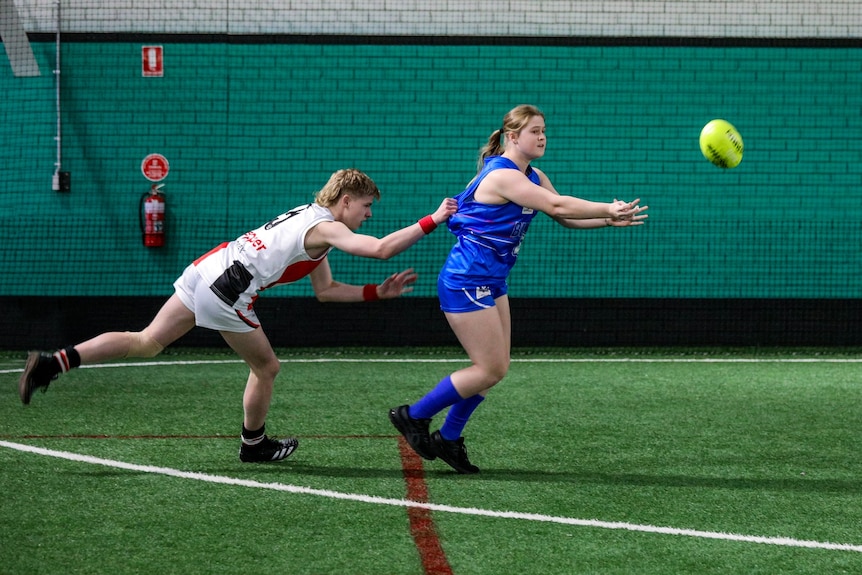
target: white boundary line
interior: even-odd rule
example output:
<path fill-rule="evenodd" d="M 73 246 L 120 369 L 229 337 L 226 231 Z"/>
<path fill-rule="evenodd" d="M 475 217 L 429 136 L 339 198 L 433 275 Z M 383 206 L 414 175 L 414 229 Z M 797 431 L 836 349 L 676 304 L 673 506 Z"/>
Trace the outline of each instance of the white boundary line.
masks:
<path fill-rule="evenodd" d="M 511 363 L 862 363 L 862 358 L 512 358 Z M 280 363 L 286 364 L 293 363 L 468 363 L 468 358 L 443 358 L 437 359 L 425 358 L 310 358 L 280 359 Z M 185 360 L 125 362 L 85 365 L 80 369 L 95 368 L 141 367 L 181 365 L 202 365 L 243 364 L 242 360 L 231 359 L 229 360 Z M 21 373 L 23 368 L 0 370 L 0 374 Z"/>
<path fill-rule="evenodd" d="M 857 552 L 862 554 L 862 545 L 844 544 L 779 537 L 755 536 L 627 523 L 574 518 L 508 511 L 497 511 L 418 502 L 402 499 L 396 499 L 318 489 L 278 483 L 264 483 L 256 481 L 184 471 L 169 468 L 141 465 L 37 447 L 0 440 L 0 446 L 19 451 L 95 465 L 219 484 L 270 490 L 381 505 L 422 508 L 438 512 L 560 524 L 606 529 L 613 529 L 649 533 L 791 547 Z"/>

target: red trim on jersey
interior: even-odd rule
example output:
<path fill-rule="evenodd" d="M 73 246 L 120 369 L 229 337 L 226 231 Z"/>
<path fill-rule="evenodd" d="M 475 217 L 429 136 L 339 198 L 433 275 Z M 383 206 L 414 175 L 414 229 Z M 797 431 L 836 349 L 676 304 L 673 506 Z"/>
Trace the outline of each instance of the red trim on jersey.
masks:
<path fill-rule="evenodd" d="M 322 263 L 325 258 L 314 261 L 307 260 L 295 263 L 287 267 L 281 276 L 274 282 L 260 289 L 267 289 L 273 286 L 281 284 L 294 282 L 308 275 L 317 267 Z"/>
<path fill-rule="evenodd" d="M 259 328 L 261 326 L 260 325 L 253 322 L 243 315 L 239 310 L 235 310 L 236 313 L 239 318 L 245 323 L 251 327 L 255 328 Z"/>
<path fill-rule="evenodd" d="M 228 246 L 228 242 L 224 242 L 201 256 L 195 260 L 194 259 L 193 265 L 197 266 L 199 263 L 211 255 L 221 250 L 226 248 Z"/>

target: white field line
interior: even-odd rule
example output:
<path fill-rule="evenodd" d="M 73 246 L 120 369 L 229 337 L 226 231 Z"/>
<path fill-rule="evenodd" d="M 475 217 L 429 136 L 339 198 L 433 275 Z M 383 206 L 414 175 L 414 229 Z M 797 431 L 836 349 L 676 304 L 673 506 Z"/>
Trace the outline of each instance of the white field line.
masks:
<path fill-rule="evenodd" d="M 422 508 L 437 512 L 578 526 L 700 538 L 790 547 L 858 552 L 862 554 L 862 545 L 845 544 L 778 537 L 755 536 L 627 523 L 602 521 L 595 519 L 583 519 L 508 511 L 498 511 L 418 502 L 402 499 L 385 498 L 361 494 L 345 493 L 279 483 L 264 483 L 256 481 L 184 471 L 169 468 L 141 465 L 15 443 L 0 440 L 0 447 L 88 464 L 218 484 L 278 491 L 379 505 Z"/>
<path fill-rule="evenodd" d="M 512 358 L 511 363 L 862 363 L 862 358 Z M 279 359 L 282 364 L 299 363 L 468 363 L 467 358 L 441 358 L 437 359 L 427 358 L 322 358 L 292 359 Z M 243 360 L 232 359 L 228 360 L 175 360 L 124 362 L 84 365 L 80 369 L 95 368 L 143 367 L 158 366 L 241 364 Z M 0 374 L 21 373 L 23 368 L 0 370 Z"/>

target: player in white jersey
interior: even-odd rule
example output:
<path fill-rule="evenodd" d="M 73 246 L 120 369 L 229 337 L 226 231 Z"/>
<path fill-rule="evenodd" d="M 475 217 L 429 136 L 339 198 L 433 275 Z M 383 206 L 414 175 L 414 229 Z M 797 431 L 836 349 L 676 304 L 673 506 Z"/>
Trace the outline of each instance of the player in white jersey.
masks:
<path fill-rule="evenodd" d="M 458 207 L 454 199 L 445 198 L 434 213 L 382 238 L 355 233 L 371 214 L 371 205 L 381 194 L 371 178 L 358 169 L 336 171 L 316 196 L 314 203 L 298 207 L 275 218 L 264 225 L 212 250 L 189 265 L 174 285 L 175 291 L 148 326 L 139 332 L 108 332 L 81 343 L 53 352 L 30 352 L 19 382 L 19 397 L 27 405 L 34 391 L 40 388 L 44 391 L 57 376 L 77 366 L 130 357 L 154 357 L 196 325 L 219 331 L 227 343 L 251 368 L 243 398 L 244 415 L 239 456 L 245 462 L 277 461 L 289 456 L 299 444 L 295 438 L 276 440 L 265 435 L 265 424 L 280 363 L 254 312 L 253 304 L 258 292 L 276 285 L 293 282 L 308 275 L 316 298 L 323 302 L 357 302 L 394 298 L 411 291 L 417 276 L 411 268 L 389 276 L 380 284 L 350 285 L 334 281 L 327 256 L 333 248 L 356 256 L 385 260 L 403 252 L 448 219 Z"/>
<path fill-rule="evenodd" d="M 293 209 L 231 242 L 225 242 L 192 263 L 175 285 L 178 295 L 189 308 L 194 308 L 193 294 L 188 290 L 197 283 L 196 276 L 200 276 L 204 283 L 227 307 L 219 306 L 208 314 L 201 310 L 196 315 L 197 325 L 212 329 L 244 332 L 259 328 L 253 309 L 253 302 L 260 291 L 276 285 L 294 282 L 310 273 L 324 261 L 331 248 L 326 248 L 321 255 L 310 256 L 304 244 L 308 232 L 322 222 L 332 222 L 335 218 L 329 208 L 316 204 L 308 204 Z"/>

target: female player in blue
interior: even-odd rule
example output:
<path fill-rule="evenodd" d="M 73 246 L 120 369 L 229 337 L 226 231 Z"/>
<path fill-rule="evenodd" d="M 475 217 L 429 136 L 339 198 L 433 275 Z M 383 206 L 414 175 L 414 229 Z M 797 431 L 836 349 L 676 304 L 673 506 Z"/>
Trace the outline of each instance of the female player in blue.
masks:
<path fill-rule="evenodd" d="M 481 153 L 478 174 L 457 197 L 458 210 L 448 221 L 449 230 L 458 238 L 438 277 L 438 296 L 447 321 L 471 360 L 471 365 L 447 376 L 419 401 L 390 410 L 389 419 L 417 453 L 427 460 L 440 458 L 461 474 L 477 473 L 480 469 L 469 461 L 461 434 L 470 416 L 483 400 L 489 389 L 503 379 L 510 366 L 511 322 L 506 280 L 513 266 L 530 223 L 538 212 L 544 212 L 564 227 L 581 229 L 641 225 L 647 216 L 638 201 L 602 203 L 559 194 L 544 173 L 530 164 L 544 155 L 546 143 L 544 114 L 535 106 L 520 105 L 505 114 L 502 128 L 493 132 Z M 432 417 L 451 406 L 442 427 L 430 435 L 429 430 Z"/>

